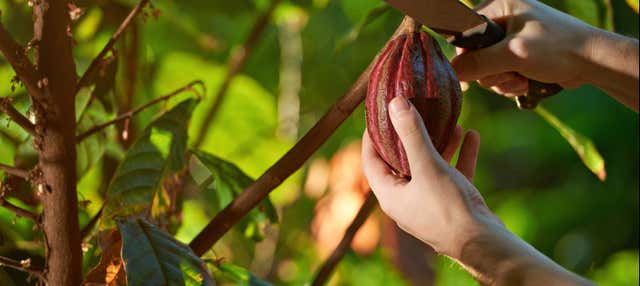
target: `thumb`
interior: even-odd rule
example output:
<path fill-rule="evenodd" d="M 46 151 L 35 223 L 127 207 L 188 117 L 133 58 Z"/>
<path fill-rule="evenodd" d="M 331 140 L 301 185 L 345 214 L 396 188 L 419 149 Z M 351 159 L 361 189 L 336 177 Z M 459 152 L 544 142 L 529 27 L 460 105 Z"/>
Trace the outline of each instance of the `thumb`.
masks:
<path fill-rule="evenodd" d="M 402 143 L 406 153 L 410 168 L 412 174 L 419 173 L 430 170 L 439 157 L 439 156 L 430 139 L 422 118 L 415 108 L 407 99 L 402 96 L 398 96 L 389 103 L 389 111 L 391 120 L 395 130 L 399 137 Z"/>
<path fill-rule="evenodd" d="M 509 51 L 509 38 L 506 38 L 496 44 L 482 49 L 465 52 L 453 58 L 451 64 L 454 69 L 459 80 L 464 81 L 471 81 L 480 79 L 492 75 L 506 72 L 515 71 L 518 65 L 518 59 L 514 54 Z"/>

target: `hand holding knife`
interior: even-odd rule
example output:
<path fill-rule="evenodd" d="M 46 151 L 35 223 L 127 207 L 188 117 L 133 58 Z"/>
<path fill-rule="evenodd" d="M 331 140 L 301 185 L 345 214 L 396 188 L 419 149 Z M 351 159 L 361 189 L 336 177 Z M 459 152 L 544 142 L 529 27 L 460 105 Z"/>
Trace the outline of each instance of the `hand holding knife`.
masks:
<path fill-rule="evenodd" d="M 457 0 L 385 0 L 388 4 L 397 9 L 438 33 L 442 35 L 452 44 L 458 47 L 472 50 L 479 49 L 495 44 L 505 38 L 505 32 L 501 27 L 489 19 L 477 13 Z M 529 79 L 529 91 L 525 94 L 516 98 L 517 106 L 522 109 L 532 109 L 536 107 L 539 101 L 561 91 L 562 87 L 557 84 L 544 83 Z"/>

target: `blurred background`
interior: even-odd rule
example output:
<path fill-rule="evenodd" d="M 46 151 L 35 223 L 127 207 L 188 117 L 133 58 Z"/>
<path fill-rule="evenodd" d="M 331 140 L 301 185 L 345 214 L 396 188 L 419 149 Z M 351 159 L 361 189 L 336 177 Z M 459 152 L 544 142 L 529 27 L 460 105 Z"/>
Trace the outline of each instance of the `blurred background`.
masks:
<path fill-rule="evenodd" d="M 112 75 L 99 110 L 91 113 L 98 123 L 198 79 L 204 81 L 208 91 L 193 115 L 189 133 L 192 141 L 203 133 L 202 149 L 234 163 L 253 178 L 258 177 L 290 148 L 350 87 L 395 29 L 403 15 L 384 7 L 382 0 L 321 0 L 281 1 L 259 31 L 251 33 L 255 22 L 271 8 L 270 0 L 202 1 L 166 1 L 155 1 L 130 28 L 116 46 L 113 64 L 106 64 L 102 72 Z M 568 269 L 604 285 L 638 285 L 638 155 L 638 115 L 596 89 L 588 86 L 566 91 L 544 102 L 544 107 L 571 128 L 593 141 L 606 163 L 607 181 L 601 182 L 584 164 L 560 133 L 535 112 L 519 111 L 513 103 L 473 84 L 466 89 L 460 125 L 480 131 L 482 142 L 475 183 L 490 207 L 513 232 Z M 234 228 L 208 255 L 213 259 L 221 259 L 250 270 L 256 276 L 278 285 L 302 285 L 312 280 L 314 273 L 340 239 L 363 201 L 367 187 L 360 170 L 360 139 L 365 127 L 363 108 L 359 107 L 303 168 L 270 195 L 279 215 L 278 224 L 258 223 L 256 229 Z M 364 225 L 331 280 L 329 285 L 476 285 L 469 275 L 449 259 L 435 255 L 427 247 L 398 231 L 378 209 Z M 159 106 L 143 112 L 122 135 L 122 125 L 112 130 L 113 142 L 94 150 L 90 145 L 79 151 L 80 165 L 81 226 L 99 210 L 104 191 L 117 160 L 135 136 L 163 107 Z M 84 71 L 137 1 L 117 0 L 78 1 L 72 32 L 76 42 L 74 50 L 78 72 Z M 638 38 L 638 0 L 555 0 L 543 2 L 596 26 Z M 184 197 L 179 223 L 173 229 L 178 239 L 188 243 L 233 195 L 190 192 Z M 0 208 L 0 254 L 38 253 L 39 242 L 30 222 Z M 27 136 L 0 116 L 0 163 L 20 165 L 33 156 Z M 24 45 L 32 37 L 31 10 L 28 0 L 0 0 L 1 22 Z M 30 108 L 24 89 L 11 81 L 15 73 L 0 57 L 0 97 L 11 96 L 22 112 Z M 228 72 L 228 62 L 247 54 L 245 65 L 231 81 L 212 124 L 203 122 Z M 31 196 L 16 194 L 15 204 L 35 204 Z M 256 36 L 249 50 L 241 49 L 244 42 L 252 34 Z M 88 252 L 85 262 L 87 270 L 97 257 Z M 441 41 L 444 52 L 450 57 L 454 49 Z M 10 271 L 0 267 L 0 279 L 7 276 Z"/>

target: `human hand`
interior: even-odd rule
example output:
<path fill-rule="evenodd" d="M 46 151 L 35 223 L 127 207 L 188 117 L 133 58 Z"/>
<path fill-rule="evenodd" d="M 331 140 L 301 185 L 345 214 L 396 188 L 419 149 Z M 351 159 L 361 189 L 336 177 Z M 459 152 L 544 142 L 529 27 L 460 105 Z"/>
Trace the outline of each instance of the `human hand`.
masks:
<path fill-rule="evenodd" d="M 501 225 L 499 221 L 487 208 L 482 197 L 471 183 L 474 175 L 480 141 L 478 133 L 474 130 L 466 133 L 455 169 L 447 161 L 451 160 L 462 138 L 462 128 L 458 127 L 449 145 L 441 157 L 432 144 L 420 115 L 410 103 L 401 96 L 391 101 L 389 108 L 391 120 L 404 146 L 409 163 L 412 176 L 410 180 L 394 175 L 389 167 L 378 155 L 367 132 L 363 136 L 362 158 L 364 173 L 384 212 L 388 215 L 404 230 L 433 247 L 438 252 L 455 258 L 460 256 L 461 248 L 477 234 L 483 231 L 488 224 Z"/>
<path fill-rule="evenodd" d="M 583 77 L 587 63 L 592 56 L 593 49 L 599 30 L 569 15 L 565 14 L 537 1 L 527 0 L 487 0 L 475 10 L 502 25 L 506 30 L 506 37 L 500 42 L 480 50 L 470 51 L 458 50 L 459 55 L 452 59 L 452 64 L 460 80 L 465 81 L 477 80 L 479 84 L 509 97 L 525 94 L 528 90 L 528 78 L 547 83 L 557 83 L 566 88 L 573 88 L 589 81 Z"/>

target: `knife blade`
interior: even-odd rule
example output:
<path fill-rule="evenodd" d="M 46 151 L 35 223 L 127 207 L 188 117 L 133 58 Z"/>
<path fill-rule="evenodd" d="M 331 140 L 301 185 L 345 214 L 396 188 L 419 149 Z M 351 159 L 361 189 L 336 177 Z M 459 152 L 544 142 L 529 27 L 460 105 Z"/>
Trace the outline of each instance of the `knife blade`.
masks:
<path fill-rule="evenodd" d="M 484 16 L 477 13 L 457 0 L 385 0 L 388 4 L 445 37 L 447 41 L 456 46 L 471 50 L 480 49 L 497 43 L 505 38 L 505 32 L 500 26 Z M 529 79 L 529 90 L 526 95 L 516 97 L 517 106 L 522 109 L 534 109 L 540 100 L 560 92 L 563 88 L 556 84 L 539 82 Z"/>

